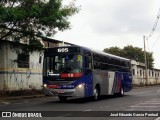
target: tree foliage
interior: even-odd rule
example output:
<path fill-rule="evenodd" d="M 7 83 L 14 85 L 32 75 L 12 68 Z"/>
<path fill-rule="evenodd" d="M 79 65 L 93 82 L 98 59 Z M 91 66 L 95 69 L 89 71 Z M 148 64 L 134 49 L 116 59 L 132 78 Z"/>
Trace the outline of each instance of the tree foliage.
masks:
<path fill-rule="evenodd" d="M 145 63 L 143 62 L 145 62 L 144 55 L 144 50 L 143 52 L 142 48 L 136 47 L 134 47 L 131 45 L 127 46 L 126 46 L 122 49 L 118 47 L 113 47 L 107 48 L 102 51 L 119 56 L 130 59 L 137 61 Z M 147 52 L 147 64 L 149 68 L 153 68 L 153 64 L 154 60 L 153 57 L 153 53 L 149 52 Z"/>
<path fill-rule="evenodd" d="M 68 18 L 79 11 L 79 8 L 75 6 L 75 2 L 73 1 L 68 4 L 69 5 L 64 5 L 62 4 L 62 0 L 1 0 L 0 3 L 0 39 L 3 40 L 11 40 L 15 42 L 20 42 L 20 40 L 26 40 L 30 46 L 30 47 L 35 48 L 42 47 L 40 43 L 39 42 L 38 37 L 42 37 L 40 36 L 46 37 L 50 37 L 54 35 L 58 30 L 62 31 L 68 29 L 70 29 L 70 23 L 68 20 Z"/>

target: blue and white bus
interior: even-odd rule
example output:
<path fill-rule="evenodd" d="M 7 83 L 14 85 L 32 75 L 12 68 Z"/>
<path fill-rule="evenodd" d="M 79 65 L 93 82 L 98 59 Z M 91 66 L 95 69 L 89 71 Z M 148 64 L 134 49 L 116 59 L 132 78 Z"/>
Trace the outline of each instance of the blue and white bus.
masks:
<path fill-rule="evenodd" d="M 96 100 L 98 99 L 100 95 L 114 95 L 115 93 L 119 95 L 119 96 L 123 96 L 125 91 L 126 93 L 132 89 L 132 84 L 131 65 L 130 60 L 125 58 L 120 57 L 106 53 L 78 46 L 62 46 L 64 47 L 47 48 L 44 53 L 43 79 L 43 83 L 44 93 L 46 96 L 51 95 L 58 96 L 60 101 L 64 101 L 69 97 L 91 97 L 91 96 Z"/>

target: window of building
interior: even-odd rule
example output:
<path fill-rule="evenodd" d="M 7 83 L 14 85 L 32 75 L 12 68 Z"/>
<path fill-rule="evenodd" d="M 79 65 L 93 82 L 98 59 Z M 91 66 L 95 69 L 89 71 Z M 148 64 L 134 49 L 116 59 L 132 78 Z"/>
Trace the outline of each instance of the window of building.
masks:
<path fill-rule="evenodd" d="M 39 63 L 42 63 L 42 56 L 39 56 Z"/>
<path fill-rule="evenodd" d="M 135 75 L 135 69 L 132 69 L 132 74 Z"/>
<path fill-rule="evenodd" d="M 142 76 L 142 70 L 140 70 L 140 76 Z"/>
<path fill-rule="evenodd" d="M 154 72 L 152 70 L 152 78 L 154 76 Z"/>
<path fill-rule="evenodd" d="M 29 53 L 27 52 L 21 52 L 23 53 L 19 53 L 17 57 L 18 68 L 29 68 Z"/>

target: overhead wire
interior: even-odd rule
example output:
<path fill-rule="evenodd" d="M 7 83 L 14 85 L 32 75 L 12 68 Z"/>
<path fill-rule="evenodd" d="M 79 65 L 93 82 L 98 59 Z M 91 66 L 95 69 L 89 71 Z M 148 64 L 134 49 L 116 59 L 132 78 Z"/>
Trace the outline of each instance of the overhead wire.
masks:
<path fill-rule="evenodd" d="M 158 13 L 158 14 L 156 18 L 156 20 L 152 29 L 152 30 L 149 35 L 148 38 L 152 37 L 152 36 L 154 33 L 156 29 L 157 25 L 159 21 L 160 15 L 160 7 Z"/>
<path fill-rule="evenodd" d="M 150 43 L 148 42 L 148 38 L 149 40 L 153 35 L 154 34 L 156 29 L 157 29 L 157 27 L 160 17 L 160 7 L 157 15 L 156 20 L 150 33 L 147 37 L 146 35 L 147 41 L 147 43 Z M 153 48 L 160 37 L 160 33 L 156 40 L 152 46 L 150 50 L 149 49 L 149 44 L 148 44 L 148 49 L 150 52 L 152 48 Z M 149 67 L 149 56 L 147 56 L 147 64 L 148 62 L 147 66 Z M 149 54 L 148 53 L 148 55 L 149 55 Z"/>
<path fill-rule="evenodd" d="M 150 39 L 153 35 L 155 31 L 157 28 L 158 23 L 160 18 L 160 7 L 157 15 L 156 20 L 152 29 L 152 30 L 147 38 L 148 39 Z M 156 44 L 160 37 L 160 33 L 157 38 L 153 44 L 151 48 L 152 50 L 153 48 Z M 149 45 L 148 44 L 148 46 L 149 46 Z"/>
<path fill-rule="evenodd" d="M 152 49 L 153 49 L 160 37 L 160 33 L 157 38 L 153 44 L 151 48 Z"/>

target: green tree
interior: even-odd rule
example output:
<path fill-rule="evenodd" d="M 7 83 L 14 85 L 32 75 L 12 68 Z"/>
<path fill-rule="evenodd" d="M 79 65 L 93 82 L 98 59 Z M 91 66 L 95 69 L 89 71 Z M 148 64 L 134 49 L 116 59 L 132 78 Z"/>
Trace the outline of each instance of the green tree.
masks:
<path fill-rule="evenodd" d="M 123 56 L 122 49 L 121 49 L 118 47 L 112 47 L 108 48 L 105 48 L 103 51 L 107 53 L 113 54 L 119 56 Z"/>
<path fill-rule="evenodd" d="M 133 47 L 132 45 L 128 46 L 127 46 L 123 48 L 123 51 L 124 55 L 122 55 L 126 57 L 126 58 L 135 60 L 140 62 L 144 62 L 144 51 L 143 53 L 142 48 L 137 47 Z"/>
<path fill-rule="evenodd" d="M 144 51 L 142 51 L 142 48 L 136 47 L 131 46 L 133 45 L 130 45 L 126 46 L 122 49 L 121 49 L 117 47 L 113 47 L 107 48 L 102 51 L 119 56 L 130 59 L 135 60 L 141 62 L 145 63 L 143 62 L 145 62 L 144 55 Z M 153 68 L 153 64 L 154 60 L 153 57 L 153 53 L 149 52 L 147 52 L 147 64 L 149 68 Z"/>
<path fill-rule="evenodd" d="M 19 43 L 22 39 L 27 41 L 30 47 L 30 48 L 34 48 L 39 49 L 37 48 L 42 48 L 42 46 L 39 40 L 39 37 L 43 36 L 44 37 L 50 37 L 54 35 L 58 30 L 61 31 L 68 29 L 70 29 L 70 23 L 68 20 L 68 18 L 79 11 L 79 8 L 75 6 L 75 2 L 73 1 L 71 2 L 67 5 L 62 5 L 63 0 L 1 0 L 0 3 L 0 39 L 3 40 L 11 40 L 15 42 Z"/>

